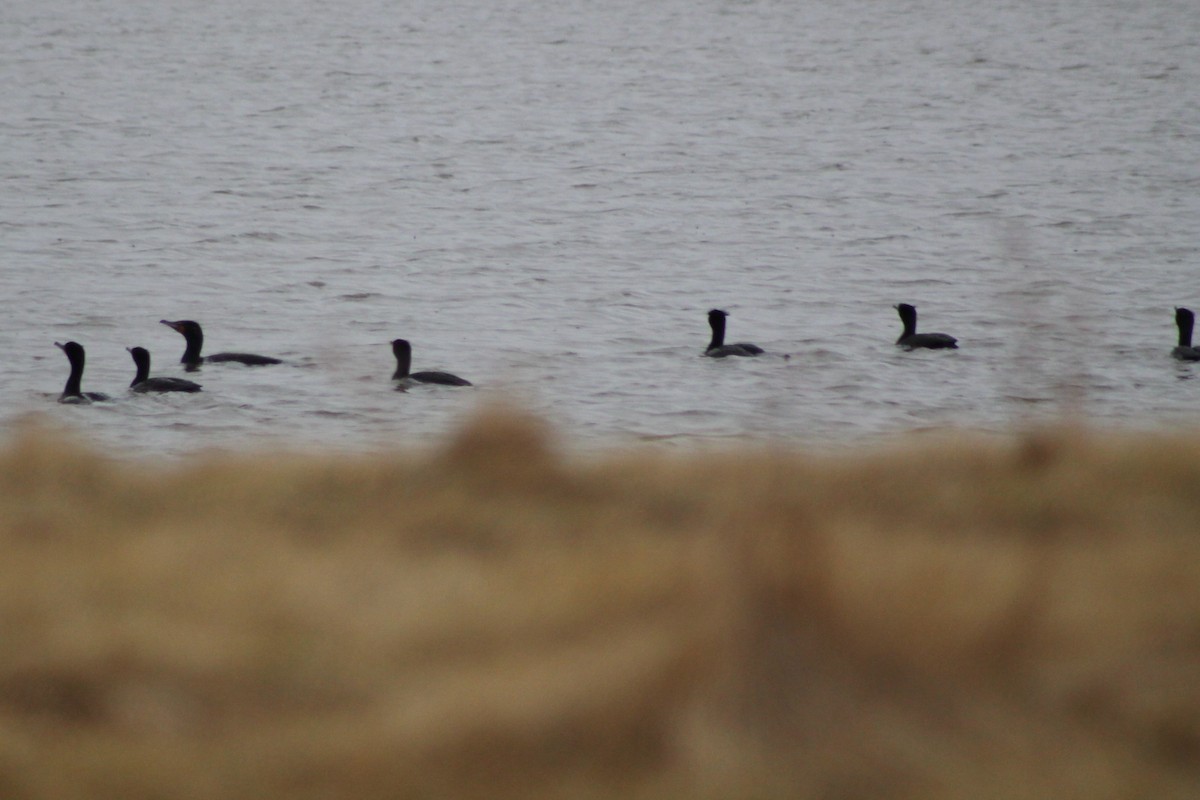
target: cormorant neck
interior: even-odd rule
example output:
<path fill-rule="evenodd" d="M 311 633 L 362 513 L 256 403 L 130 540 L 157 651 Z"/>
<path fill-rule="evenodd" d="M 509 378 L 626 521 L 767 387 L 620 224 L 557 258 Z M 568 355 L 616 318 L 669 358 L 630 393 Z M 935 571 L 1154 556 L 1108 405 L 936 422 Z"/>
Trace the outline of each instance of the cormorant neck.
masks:
<path fill-rule="evenodd" d="M 917 318 L 915 310 L 904 309 L 900 309 L 900 315 L 904 329 L 902 338 L 911 336 L 915 334 Z"/>
<path fill-rule="evenodd" d="M 203 343 L 203 335 L 201 331 L 192 329 L 184 333 L 186 344 L 186 348 L 180 362 L 189 365 L 195 365 L 200 363 L 202 359 L 200 355 Z"/>
<path fill-rule="evenodd" d="M 411 349 L 398 345 L 394 345 L 393 349 L 397 363 L 397 367 L 392 377 L 395 380 L 406 378 L 410 373 L 411 361 Z"/>
<path fill-rule="evenodd" d="M 725 334 L 725 318 L 721 315 L 711 315 L 709 318 L 709 323 L 712 330 L 712 336 L 707 350 L 711 350 L 723 346 Z"/>
<path fill-rule="evenodd" d="M 63 397 L 78 396 L 82 396 L 81 387 L 81 379 L 84 367 L 84 357 L 80 354 L 77 359 L 74 357 L 70 358 L 70 363 L 71 369 L 62 394 Z"/>
<path fill-rule="evenodd" d="M 147 380 L 149 372 L 149 360 L 134 356 L 134 360 L 136 367 L 136 373 L 135 377 L 130 385 L 132 387 Z"/>
<path fill-rule="evenodd" d="M 1191 347 L 1193 333 L 1194 319 L 1191 315 L 1183 314 L 1177 314 L 1177 323 L 1179 330 L 1179 347 Z"/>

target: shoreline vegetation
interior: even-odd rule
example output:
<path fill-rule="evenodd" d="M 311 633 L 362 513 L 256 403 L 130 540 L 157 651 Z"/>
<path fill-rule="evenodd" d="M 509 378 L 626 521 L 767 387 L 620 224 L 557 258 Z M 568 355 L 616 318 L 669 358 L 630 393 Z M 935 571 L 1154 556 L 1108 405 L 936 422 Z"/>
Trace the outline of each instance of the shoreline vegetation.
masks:
<path fill-rule="evenodd" d="M 32 427 L 0 446 L 0 796 L 7 799 L 416 798 L 1181 798 L 1200 797 L 1200 432 L 1169 436 L 1041 429 L 1000 441 L 962 434 L 831 455 L 747 445 L 687 453 L 629 449 L 575 460 L 546 428 L 518 412 L 483 412 L 433 452 L 351 456 L 314 454 L 203 455 L 172 465 L 109 461 L 69 437 Z"/>

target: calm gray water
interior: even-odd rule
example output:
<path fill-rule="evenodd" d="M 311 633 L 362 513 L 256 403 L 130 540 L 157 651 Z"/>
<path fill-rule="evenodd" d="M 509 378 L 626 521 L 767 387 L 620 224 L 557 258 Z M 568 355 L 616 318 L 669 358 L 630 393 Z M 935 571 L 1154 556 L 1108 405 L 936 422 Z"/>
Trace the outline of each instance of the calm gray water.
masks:
<path fill-rule="evenodd" d="M 1 427 L 37 411 L 125 454 L 286 445 L 360 449 L 431 442 L 493 395 L 513 397 L 582 442 L 699 441 L 737 436 L 838 444 L 914 429 L 960 426 L 993 431 L 1066 413 L 1104 427 L 1192 426 L 1200 414 L 1199 368 L 1172 362 L 1174 305 L 1200 306 L 1200 9 L 1193 0 L 845 0 L 647 0 L 494 2 L 490 0 L 8 0 L 0 14 L 0 167 Z M 199 396 L 125 397 L 133 367 L 126 346 L 149 347 L 157 374 L 178 374 L 183 342 L 159 318 L 201 320 L 209 351 L 238 349 L 283 356 L 290 363 L 272 368 L 204 367 Z M 446 369 L 472 379 L 479 388 L 392 391 L 390 339 L 412 340 L 415 369 Z M 68 367 L 53 342 L 75 339 L 89 349 L 84 388 L 121 395 L 120 402 L 79 408 L 55 404 Z M 730 335 L 791 358 L 701 359 L 710 307 L 730 310 Z M 898 352 L 894 303 L 918 305 L 922 328 L 959 336 L 958 352 Z"/>

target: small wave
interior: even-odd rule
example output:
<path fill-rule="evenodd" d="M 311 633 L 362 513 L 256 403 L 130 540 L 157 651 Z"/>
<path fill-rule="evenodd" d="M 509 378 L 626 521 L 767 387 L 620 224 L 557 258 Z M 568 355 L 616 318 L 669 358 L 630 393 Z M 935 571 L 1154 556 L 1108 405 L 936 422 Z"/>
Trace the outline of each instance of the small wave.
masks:
<path fill-rule="evenodd" d="M 1004 401 L 1031 405 L 1052 403 L 1056 400 L 1054 397 L 1007 394 L 1002 397 Z"/>
<path fill-rule="evenodd" d="M 861 237 L 847 241 L 847 245 L 874 245 L 888 242 L 909 240 L 910 236 L 906 234 L 893 234 L 873 237 Z"/>

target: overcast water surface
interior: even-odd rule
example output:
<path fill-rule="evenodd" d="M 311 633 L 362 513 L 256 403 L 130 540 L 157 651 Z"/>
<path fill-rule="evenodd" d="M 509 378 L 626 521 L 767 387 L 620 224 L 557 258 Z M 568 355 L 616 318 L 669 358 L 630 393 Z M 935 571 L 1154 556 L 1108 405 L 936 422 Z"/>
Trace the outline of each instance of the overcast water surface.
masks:
<path fill-rule="evenodd" d="M 513 397 L 582 443 L 707 442 L 739 438 L 836 444 L 907 431 L 957 427 L 995 431 L 1066 414 L 1102 427 L 1188 427 L 1200 417 L 1200 367 L 1173 362 L 1175 305 L 1200 306 L 1200 11 L 1193 0 L 851 0 L 829 3 L 764 0 L 513 1 L 467 0 L 8 0 L 0 14 L 0 305 L 0 427 L 8 431 L 32 411 L 81 431 L 114 454 L 185 454 L 209 447 L 297 446 L 356 450 L 433 442 L 491 396 Z M 200 395 L 128 396 L 131 345 L 151 349 L 155 374 L 179 375 L 183 341 L 161 318 L 201 321 L 208 351 L 245 350 L 284 357 L 280 367 L 204 366 Z M 394 391 L 390 339 L 412 340 L 415 369 L 449 369 L 477 386 Z M 57 405 L 68 364 L 53 342 L 73 339 L 88 348 L 84 388 L 112 393 L 117 401 L 89 406 Z M 707 310 L 727 309 L 731 340 L 755 342 L 770 352 L 760 359 L 703 359 Z M 958 336 L 957 352 L 901 352 L 897 302 L 916 304 L 922 328 Z"/>

